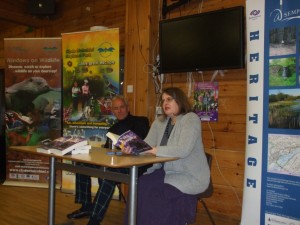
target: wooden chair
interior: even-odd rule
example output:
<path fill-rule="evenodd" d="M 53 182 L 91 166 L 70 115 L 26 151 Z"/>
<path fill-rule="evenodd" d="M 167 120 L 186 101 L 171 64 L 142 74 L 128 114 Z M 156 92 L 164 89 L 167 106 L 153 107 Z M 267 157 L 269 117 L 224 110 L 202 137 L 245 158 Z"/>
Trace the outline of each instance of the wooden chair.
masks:
<path fill-rule="evenodd" d="M 215 225 L 214 219 L 213 218 L 204 200 L 206 198 L 208 198 L 212 196 L 213 192 L 213 185 L 212 180 L 210 177 L 210 181 L 209 185 L 206 190 L 198 195 L 198 201 L 200 201 L 207 213 L 213 225 Z M 207 158 L 208 164 L 211 170 L 212 159 L 212 155 L 208 153 L 205 153 Z"/>

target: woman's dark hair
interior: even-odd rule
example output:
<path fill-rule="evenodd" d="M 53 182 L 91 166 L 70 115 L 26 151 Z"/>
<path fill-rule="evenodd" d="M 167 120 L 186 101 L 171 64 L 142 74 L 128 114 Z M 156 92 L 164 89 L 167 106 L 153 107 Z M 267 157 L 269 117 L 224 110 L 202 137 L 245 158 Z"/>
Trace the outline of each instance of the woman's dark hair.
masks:
<path fill-rule="evenodd" d="M 171 88 L 167 88 L 162 91 L 162 94 L 166 93 L 165 94 L 169 95 L 175 100 L 179 107 L 179 114 L 185 114 L 192 111 L 192 108 L 187 97 L 183 91 L 179 88 L 173 87 L 169 87 Z M 162 103 L 162 95 L 161 95 L 160 99 Z"/>

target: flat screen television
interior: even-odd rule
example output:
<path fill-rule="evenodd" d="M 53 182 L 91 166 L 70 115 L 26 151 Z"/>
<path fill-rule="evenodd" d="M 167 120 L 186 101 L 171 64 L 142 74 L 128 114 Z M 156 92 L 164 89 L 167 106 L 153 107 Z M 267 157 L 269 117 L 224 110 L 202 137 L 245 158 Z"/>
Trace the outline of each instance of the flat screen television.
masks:
<path fill-rule="evenodd" d="M 160 73 L 191 72 L 196 71 L 215 70 L 236 69 L 245 67 L 244 32 L 244 7 L 240 6 L 215 11 L 160 21 L 159 24 L 159 35 Z"/>

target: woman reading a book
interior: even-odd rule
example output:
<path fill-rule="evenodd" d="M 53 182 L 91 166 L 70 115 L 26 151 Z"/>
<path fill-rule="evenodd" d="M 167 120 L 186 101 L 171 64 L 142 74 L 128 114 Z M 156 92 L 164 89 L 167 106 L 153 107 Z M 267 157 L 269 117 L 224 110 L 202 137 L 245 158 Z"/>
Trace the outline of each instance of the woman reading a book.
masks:
<path fill-rule="evenodd" d="M 194 222 L 195 218 L 197 203 L 197 194 L 201 193 L 208 187 L 210 179 L 210 171 L 205 154 L 201 136 L 201 123 L 199 118 L 195 113 L 191 112 L 191 107 L 186 96 L 181 89 L 172 87 L 164 90 L 161 97 L 161 103 L 164 114 L 156 119 L 153 123 L 145 140 L 153 148 L 147 152 L 162 157 L 178 157 L 178 160 L 167 162 L 163 164 L 154 164 L 144 175 L 139 178 L 138 183 L 137 225 L 165 225 L 169 224 L 176 225 L 183 225 Z M 132 150 L 130 147 L 122 148 L 123 153 L 131 154 Z"/>

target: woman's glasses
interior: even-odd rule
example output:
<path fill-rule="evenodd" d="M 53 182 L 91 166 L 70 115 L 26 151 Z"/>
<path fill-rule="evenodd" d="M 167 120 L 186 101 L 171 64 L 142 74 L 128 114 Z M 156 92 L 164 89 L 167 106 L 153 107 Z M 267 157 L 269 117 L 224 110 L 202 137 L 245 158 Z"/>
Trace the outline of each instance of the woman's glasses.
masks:
<path fill-rule="evenodd" d="M 175 99 L 171 97 L 168 97 L 164 99 L 163 98 L 161 102 L 162 104 L 166 102 L 167 103 L 169 103 L 173 101 Z"/>

